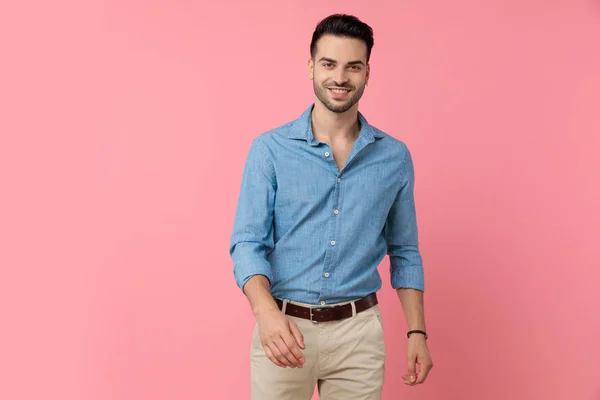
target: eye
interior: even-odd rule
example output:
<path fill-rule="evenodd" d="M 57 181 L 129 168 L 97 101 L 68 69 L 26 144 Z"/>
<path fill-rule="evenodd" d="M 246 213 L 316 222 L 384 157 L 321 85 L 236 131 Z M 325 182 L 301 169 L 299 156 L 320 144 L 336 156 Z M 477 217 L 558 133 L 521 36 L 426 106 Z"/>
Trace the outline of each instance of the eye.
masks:
<path fill-rule="evenodd" d="M 333 64 L 331 63 L 324 63 L 323 65 L 324 67 L 329 68 L 333 66 Z"/>
<path fill-rule="evenodd" d="M 356 71 L 360 70 L 360 67 L 356 65 L 354 65 L 350 67 L 352 68 L 352 69 Z"/>

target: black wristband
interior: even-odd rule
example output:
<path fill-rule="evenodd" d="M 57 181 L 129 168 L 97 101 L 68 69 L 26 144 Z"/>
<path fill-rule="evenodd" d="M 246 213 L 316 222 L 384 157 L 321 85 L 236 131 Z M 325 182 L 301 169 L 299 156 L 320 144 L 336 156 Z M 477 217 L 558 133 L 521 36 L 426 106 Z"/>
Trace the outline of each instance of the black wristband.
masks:
<path fill-rule="evenodd" d="M 420 333 L 424 335 L 426 340 L 428 339 L 428 335 L 425 331 L 419 330 L 412 330 L 408 332 L 407 333 L 406 337 L 409 338 L 412 333 Z"/>

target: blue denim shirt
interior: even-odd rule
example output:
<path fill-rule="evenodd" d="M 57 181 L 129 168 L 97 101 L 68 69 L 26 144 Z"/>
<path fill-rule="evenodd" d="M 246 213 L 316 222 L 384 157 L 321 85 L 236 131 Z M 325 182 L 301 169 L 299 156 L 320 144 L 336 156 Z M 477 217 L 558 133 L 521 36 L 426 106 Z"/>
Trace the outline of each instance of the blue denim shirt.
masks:
<path fill-rule="evenodd" d="M 419 247 L 414 195 L 414 169 L 410 152 L 403 142 L 368 124 L 364 116 L 359 112 L 360 132 L 344 167 L 338 171 L 330 145 L 315 139 L 311 127 L 312 104 L 298 119 L 255 137 L 250 147 L 245 164 L 229 249 L 237 285 L 240 289 L 253 275 L 260 274 L 269 278 L 273 297 L 318 305 L 323 305 L 356 299 L 378 291 L 383 284 L 377 268 L 385 255 L 389 255 L 392 288 L 412 288 L 424 291 L 424 275 Z"/>

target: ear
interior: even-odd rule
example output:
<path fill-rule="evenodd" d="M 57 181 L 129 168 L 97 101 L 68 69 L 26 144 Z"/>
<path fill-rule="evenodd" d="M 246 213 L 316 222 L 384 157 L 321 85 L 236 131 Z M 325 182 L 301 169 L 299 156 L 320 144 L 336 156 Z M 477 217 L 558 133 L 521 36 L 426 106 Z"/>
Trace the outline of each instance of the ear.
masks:
<path fill-rule="evenodd" d="M 310 80 L 313 80 L 314 72 L 314 64 L 312 58 L 309 58 L 308 62 L 308 66 L 307 68 L 308 72 L 308 76 Z"/>
<path fill-rule="evenodd" d="M 366 72 L 365 85 L 368 85 L 368 83 L 370 76 L 370 64 L 367 64 Z"/>

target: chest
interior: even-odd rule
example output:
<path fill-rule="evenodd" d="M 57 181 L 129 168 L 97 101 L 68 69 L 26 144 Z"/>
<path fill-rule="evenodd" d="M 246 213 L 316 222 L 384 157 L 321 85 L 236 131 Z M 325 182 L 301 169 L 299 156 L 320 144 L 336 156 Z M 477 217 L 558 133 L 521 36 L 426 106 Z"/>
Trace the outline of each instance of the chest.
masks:
<path fill-rule="evenodd" d="M 345 142 L 335 143 L 330 145 L 333 153 L 333 157 L 338 168 L 339 171 L 344 167 L 351 153 L 353 146 L 353 142 L 347 141 Z"/>
<path fill-rule="evenodd" d="M 280 216 L 280 221 L 297 220 L 310 216 L 314 218 L 321 212 L 326 212 L 344 206 L 347 213 L 370 212 L 377 209 L 385 210 L 391 205 L 398 190 L 400 177 L 399 168 L 399 158 L 391 153 L 387 147 L 378 148 L 371 146 L 357 150 L 352 148 L 352 142 L 348 145 L 332 143 L 326 146 L 322 145 L 295 150 L 294 152 L 279 151 L 274 166 L 277 186 L 275 200 L 276 216 Z"/>

